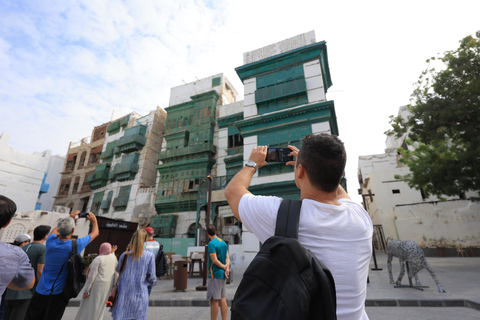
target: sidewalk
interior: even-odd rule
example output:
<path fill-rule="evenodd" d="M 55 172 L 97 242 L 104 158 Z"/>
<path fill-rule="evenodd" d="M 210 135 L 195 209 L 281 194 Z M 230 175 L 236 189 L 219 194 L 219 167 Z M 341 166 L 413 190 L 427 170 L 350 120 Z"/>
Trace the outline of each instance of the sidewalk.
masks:
<path fill-rule="evenodd" d="M 366 306 L 371 307 L 377 306 L 418 307 L 467 307 L 472 308 L 480 312 L 480 258 L 449 258 L 429 257 L 427 260 L 443 287 L 446 293 L 440 293 L 430 274 L 425 270 L 420 271 L 419 279 L 423 286 L 429 286 L 422 291 L 411 287 L 401 288 L 395 288 L 389 282 L 387 263 L 387 255 L 377 252 L 376 256 L 378 267 L 384 269 L 380 271 L 370 271 L 369 280 L 367 287 L 367 295 Z M 153 289 L 150 298 L 150 305 L 153 307 L 157 306 L 168 307 L 209 307 L 209 302 L 206 298 L 206 291 L 197 291 L 195 287 L 203 285 L 203 279 L 199 277 L 187 279 L 187 289 L 183 291 L 173 291 L 173 279 L 159 280 Z M 242 274 L 233 269 L 233 282 L 227 285 L 227 302 L 231 302 L 241 280 Z M 395 282 L 400 271 L 399 261 L 395 257 L 392 263 L 393 275 Z M 79 306 L 79 297 L 70 301 L 69 306 Z M 404 286 L 409 284 L 406 274 L 401 282 Z M 369 267 L 374 268 L 373 258 Z"/>

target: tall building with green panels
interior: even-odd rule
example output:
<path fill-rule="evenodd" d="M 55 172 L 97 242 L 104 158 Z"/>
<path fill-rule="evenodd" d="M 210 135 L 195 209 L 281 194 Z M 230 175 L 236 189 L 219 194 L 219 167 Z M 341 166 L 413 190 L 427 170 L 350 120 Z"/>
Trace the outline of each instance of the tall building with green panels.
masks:
<path fill-rule="evenodd" d="M 144 116 L 133 112 L 109 124 L 105 140 L 100 158 L 101 162 L 89 176 L 88 181 L 94 192 L 88 208 L 97 215 L 121 220 L 137 222 L 141 225 L 148 224 L 151 216 L 155 214 L 154 205 L 157 172 L 155 168 L 158 162 L 158 157 L 162 144 L 162 134 L 165 128 L 166 112 L 162 109 L 158 108 Z"/>
<path fill-rule="evenodd" d="M 165 109 L 167 113 L 166 125 L 164 135 L 164 145 L 159 156 L 160 163 L 157 168 L 160 175 L 155 202 L 155 206 L 158 216 L 152 218 L 151 224 L 156 230 L 159 237 L 173 237 L 177 235 L 187 235 L 192 236 L 196 233 L 197 218 L 201 205 L 198 203 L 205 203 L 205 196 L 201 191 L 205 189 L 201 186 L 205 181 L 207 174 L 212 174 L 213 168 L 216 163 L 217 146 L 214 141 L 218 132 L 217 125 L 217 108 L 222 105 L 235 102 L 238 98 L 238 94 L 223 74 L 219 74 L 187 84 L 172 88 L 169 106 Z"/>
<path fill-rule="evenodd" d="M 329 69 L 326 42 L 316 42 L 313 31 L 244 54 L 244 65 L 235 69 L 244 85 L 244 101 L 243 120 L 236 120 L 234 124 L 243 138 L 244 147 L 243 161 L 246 162 L 253 148 L 260 145 L 267 145 L 273 147 L 285 147 L 290 144 L 301 147 L 301 139 L 308 134 L 325 132 L 338 135 L 338 129 L 333 101 L 326 100 L 327 89 L 332 85 Z M 299 191 L 294 184 L 293 167 L 278 163 L 271 163 L 260 169 L 255 175 L 249 189 L 254 194 L 274 195 L 286 198 L 299 199 Z"/>
<path fill-rule="evenodd" d="M 242 230 L 233 215 L 224 196 L 224 188 L 233 175 L 243 167 L 253 148 L 259 145 L 280 146 L 295 145 L 300 147 L 302 138 L 311 133 L 329 133 L 338 134 L 334 103 L 326 100 L 326 93 L 331 84 L 326 46 L 325 42 L 316 42 L 314 33 L 311 32 L 244 54 L 244 65 L 235 69 L 244 84 L 244 101 L 219 102 L 223 87 L 216 88 L 219 83 L 214 76 L 172 89 L 171 105 L 167 108 L 167 124 L 164 137 L 166 141 L 160 156 L 162 163 L 157 167 L 161 175 L 155 205 L 159 215 L 152 218 L 152 226 L 163 235 L 181 237 L 198 235 L 197 228 L 204 224 L 209 183 L 205 176 L 210 173 L 212 177 L 211 223 L 215 223 L 221 235 L 228 240 L 239 261 L 249 262 L 259 248 L 258 239 L 246 229 Z M 274 195 L 286 198 L 299 199 L 299 192 L 294 182 L 293 167 L 278 163 L 272 163 L 262 168 L 255 175 L 249 189 L 253 194 Z"/>

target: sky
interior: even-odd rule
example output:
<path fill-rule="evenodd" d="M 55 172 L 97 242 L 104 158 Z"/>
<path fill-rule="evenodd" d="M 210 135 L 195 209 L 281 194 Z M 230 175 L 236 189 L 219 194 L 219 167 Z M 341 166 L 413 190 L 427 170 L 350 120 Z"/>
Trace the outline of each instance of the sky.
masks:
<path fill-rule="evenodd" d="M 110 121 L 113 113 L 124 114 L 135 111 L 143 115 L 158 107 L 167 108 L 171 88 L 223 72 L 243 98 L 243 86 L 234 69 L 243 64 L 243 53 L 257 49 L 309 31 L 315 31 L 317 42 L 326 40 L 333 87 L 328 90 L 327 99 L 334 100 L 340 137 L 345 143 L 348 156 L 346 171 L 348 192 L 353 199 L 359 201 L 357 171 L 359 155 L 382 154 L 385 148 L 385 131 L 389 129 L 389 115 L 397 115 L 399 107 L 408 104 L 418 77 L 427 67 L 426 59 L 457 48 L 461 39 L 479 30 L 480 1 L 417 1 L 357 1 L 211 0 L 101 0 L 71 0 L 43 1 L 0 0 L 0 131 L 11 135 L 9 146 L 28 153 L 50 149 L 55 154 L 66 155 L 69 144 L 90 136 L 94 126 Z"/>

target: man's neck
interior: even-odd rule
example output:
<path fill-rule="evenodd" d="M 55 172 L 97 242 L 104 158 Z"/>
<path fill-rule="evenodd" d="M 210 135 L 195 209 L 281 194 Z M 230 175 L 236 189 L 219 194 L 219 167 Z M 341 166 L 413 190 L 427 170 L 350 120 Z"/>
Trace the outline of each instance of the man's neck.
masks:
<path fill-rule="evenodd" d="M 36 243 L 43 244 L 45 240 L 37 240 L 35 241 L 36 240 L 32 241 L 32 243 Z"/>
<path fill-rule="evenodd" d="M 300 196 L 301 200 L 308 199 L 327 204 L 340 206 L 341 204 L 338 200 L 338 196 L 337 191 L 331 192 L 326 192 L 311 188 L 306 188 L 301 190 L 301 194 Z"/>
<path fill-rule="evenodd" d="M 59 236 L 58 235 L 58 239 L 61 241 L 66 241 L 71 240 L 72 236 L 73 235 L 70 235 L 65 237 Z"/>

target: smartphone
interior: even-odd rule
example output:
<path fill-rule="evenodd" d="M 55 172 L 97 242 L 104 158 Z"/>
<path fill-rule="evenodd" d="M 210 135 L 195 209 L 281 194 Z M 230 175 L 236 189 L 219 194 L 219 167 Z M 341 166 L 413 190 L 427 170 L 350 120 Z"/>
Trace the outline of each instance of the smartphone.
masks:
<path fill-rule="evenodd" d="M 292 151 L 291 149 L 287 148 L 267 148 L 267 152 L 266 161 L 269 162 L 281 162 L 285 163 L 291 161 L 293 161 L 293 156 L 289 156 L 289 155 Z"/>
<path fill-rule="evenodd" d="M 79 213 L 78 216 L 79 214 L 79 218 L 86 218 L 88 215 L 88 213 Z"/>

